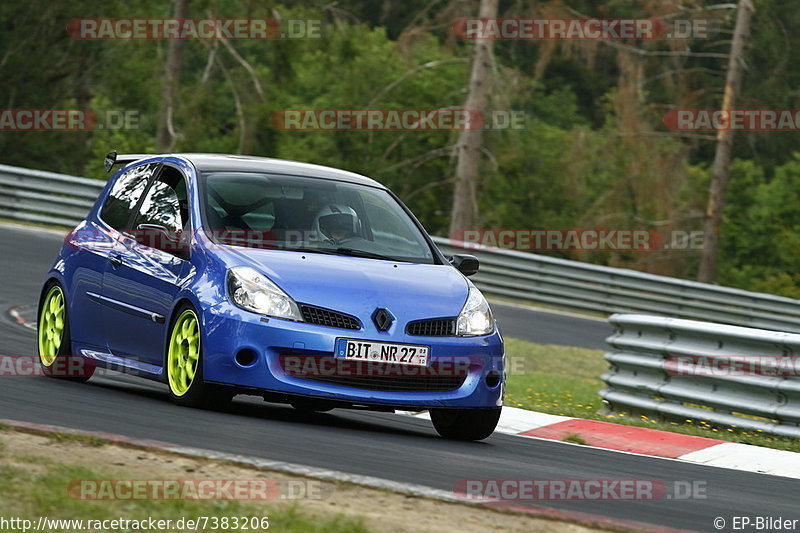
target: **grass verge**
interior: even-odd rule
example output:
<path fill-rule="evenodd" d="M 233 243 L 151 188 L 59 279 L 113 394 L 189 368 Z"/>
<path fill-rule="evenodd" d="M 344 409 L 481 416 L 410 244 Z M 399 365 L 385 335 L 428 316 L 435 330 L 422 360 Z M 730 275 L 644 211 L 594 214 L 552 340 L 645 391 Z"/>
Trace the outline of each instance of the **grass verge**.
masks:
<path fill-rule="evenodd" d="M 84 444 L 84 445 L 97 447 L 102 446 L 108 443 L 106 440 L 95 436 L 67 433 L 61 433 L 57 432 L 48 434 L 46 437 L 56 442 L 74 442 Z"/>
<path fill-rule="evenodd" d="M 100 520 L 114 520 L 123 517 L 134 520 L 153 519 L 174 520 L 183 517 L 194 519 L 198 517 L 268 517 L 269 530 L 291 533 L 303 533 L 311 531 L 323 533 L 365 533 L 369 531 L 359 519 L 340 515 L 322 518 L 312 516 L 293 506 L 268 506 L 229 501 L 221 502 L 177 501 L 149 501 L 133 500 L 92 502 L 73 499 L 65 489 L 73 480 L 88 479 L 112 479 L 120 477 L 98 469 L 64 464 L 34 456 L 16 455 L 12 458 L 4 457 L 0 468 L 0 506 L 5 516 L 29 517 L 44 516 L 61 520 Z M 225 531 L 254 531 L 248 528 L 235 529 L 231 528 Z M 56 529 L 50 531 L 67 531 L 72 529 Z M 136 473 L 129 476 L 136 479 Z"/>
<path fill-rule="evenodd" d="M 357 533 L 393 533 L 412 530 L 421 533 L 484 533 L 489 530 L 522 533 L 545 531 L 552 533 L 590 533 L 597 530 L 593 525 L 556 520 L 551 517 L 429 498 L 394 492 L 382 487 L 371 488 L 348 482 L 308 478 L 290 473 L 251 468 L 243 464 L 108 443 L 98 448 L 76 439 L 61 440 L 13 429 L 0 433 L 0 523 L 4 517 L 31 521 L 30 525 L 1 523 L 0 531 L 35 531 L 40 520 L 48 519 L 38 531 L 139 531 L 161 529 L 175 532 L 194 531 L 215 531 Z M 167 500 L 146 501 L 147 489 L 137 497 L 134 489 L 116 493 L 108 481 L 135 480 L 149 484 L 149 480 L 215 480 L 222 482 L 240 480 L 268 480 L 279 488 L 273 500 L 245 501 L 178 500 L 178 493 Z M 87 489 L 100 500 L 80 500 L 82 480 L 93 480 L 106 488 Z M 230 487 L 228 494 L 246 498 L 249 492 Z M 169 527 L 151 525 L 151 520 L 173 520 Z M 138 527 L 131 522 L 112 525 L 112 520 L 143 521 Z M 243 527 L 235 529 L 233 520 L 239 520 Z M 71 520 L 82 520 L 84 524 L 64 523 Z M 210 518 L 204 521 L 203 517 L 217 517 L 218 526 Z M 108 499 L 117 496 L 125 500 L 118 501 Z M 200 488 L 190 491 L 200 496 Z M 262 519 L 268 516 L 268 529 Z M 189 524 L 193 519 L 198 527 Z"/>
<path fill-rule="evenodd" d="M 524 373 L 512 372 L 508 379 L 506 405 L 552 414 L 613 422 L 624 425 L 643 427 L 791 451 L 800 452 L 800 441 L 786 437 L 775 436 L 760 432 L 745 431 L 730 427 L 715 427 L 703 421 L 692 420 L 676 421 L 661 421 L 642 416 L 634 418 L 625 413 L 602 415 L 603 404 L 598 392 L 604 385 L 600 377 L 609 367 L 603 356 L 604 351 L 572 347 L 538 344 L 512 338 L 506 338 L 506 353 L 510 360 L 521 358 L 514 367 L 528 369 Z"/>

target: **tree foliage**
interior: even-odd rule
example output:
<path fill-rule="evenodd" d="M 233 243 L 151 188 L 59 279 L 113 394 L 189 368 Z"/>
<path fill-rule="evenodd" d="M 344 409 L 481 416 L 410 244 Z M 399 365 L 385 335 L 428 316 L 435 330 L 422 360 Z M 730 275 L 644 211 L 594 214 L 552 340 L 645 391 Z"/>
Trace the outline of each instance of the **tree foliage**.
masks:
<path fill-rule="evenodd" d="M 501 17 L 670 17 L 709 19 L 712 32 L 708 39 L 629 42 L 569 41 L 498 41 L 495 45 L 490 109 L 524 111 L 525 128 L 485 131 L 478 199 L 482 227 L 520 229 L 627 228 L 689 231 L 702 229 L 714 144 L 712 135 L 676 135 L 666 129 L 661 119 L 670 108 L 719 108 L 733 16 L 731 9 L 706 9 L 718 3 L 701 0 L 674 1 L 507 0 L 500 3 Z M 312 132 L 284 131 L 274 126 L 273 113 L 287 109 L 432 109 L 463 106 L 468 86 L 472 43 L 453 36 L 453 21 L 477 12 L 477 0 L 313 1 L 192 0 L 188 5 L 191 17 L 237 17 L 323 20 L 321 39 L 185 41 L 173 115 L 175 151 L 244 153 L 310 161 L 367 174 L 389 185 L 413 210 L 432 234 L 447 233 L 454 178 L 453 148 L 459 132 Z M 0 4 L 3 30 L 0 34 L 0 95 L 5 109 L 136 110 L 139 122 L 134 129 L 75 132 L 0 132 L 2 163 L 103 178 L 102 156 L 111 149 L 126 152 L 153 152 L 162 99 L 167 42 L 156 40 L 74 40 L 64 29 L 71 19 L 89 17 L 170 18 L 174 4 L 167 0 L 110 0 L 106 2 L 32 0 Z M 721 242 L 719 283 L 798 296 L 800 253 L 800 140 L 797 133 L 737 133 Z M 774 0 L 760 0 L 753 22 L 740 101 L 740 108 L 798 108 L 798 60 L 800 5 Z M 668 250 L 656 252 L 558 252 L 561 256 L 691 278 L 696 275 L 698 252 Z"/>

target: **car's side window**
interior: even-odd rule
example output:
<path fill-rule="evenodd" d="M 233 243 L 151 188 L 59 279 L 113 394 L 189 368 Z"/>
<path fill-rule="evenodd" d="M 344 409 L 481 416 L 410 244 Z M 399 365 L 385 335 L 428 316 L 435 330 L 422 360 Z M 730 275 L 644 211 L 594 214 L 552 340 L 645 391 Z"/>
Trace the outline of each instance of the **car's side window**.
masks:
<path fill-rule="evenodd" d="M 187 192 L 185 180 L 180 172 L 169 167 L 165 167 L 162 173 L 147 192 L 133 226 L 137 229 L 140 224 L 152 224 L 162 226 L 174 234 L 186 228 L 188 221 L 188 211 Z"/>
<path fill-rule="evenodd" d="M 100 212 L 100 217 L 110 226 L 119 231 L 128 231 L 131 229 L 126 227 L 135 207 L 143 192 L 149 179 L 159 164 L 152 163 L 135 167 L 118 177 Z"/>

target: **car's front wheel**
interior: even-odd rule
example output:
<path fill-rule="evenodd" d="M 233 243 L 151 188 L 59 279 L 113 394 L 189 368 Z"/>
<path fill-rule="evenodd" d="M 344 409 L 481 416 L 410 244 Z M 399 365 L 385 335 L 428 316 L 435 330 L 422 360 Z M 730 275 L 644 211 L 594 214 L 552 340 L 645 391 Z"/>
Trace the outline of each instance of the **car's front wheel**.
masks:
<path fill-rule="evenodd" d="M 471 441 L 482 440 L 490 436 L 494 431 L 500 418 L 501 408 L 469 409 L 431 409 L 430 414 L 435 430 L 443 437 L 451 440 Z"/>
<path fill-rule="evenodd" d="M 37 325 L 37 331 L 39 362 L 44 375 L 72 381 L 85 382 L 94 374 L 95 366 L 91 361 L 71 354 L 71 340 L 66 299 L 62 287 L 56 282 L 52 282 L 43 293 L 43 297 L 40 301 Z"/>
<path fill-rule="evenodd" d="M 180 308 L 176 314 L 171 326 L 167 344 L 166 365 L 168 383 L 172 400 L 178 405 L 190 407 L 215 408 L 222 408 L 229 404 L 233 396 L 229 391 L 213 385 L 205 383 L 203 377 L 201 325 L 197 314 L 191 306 L 187 304 Z"/>

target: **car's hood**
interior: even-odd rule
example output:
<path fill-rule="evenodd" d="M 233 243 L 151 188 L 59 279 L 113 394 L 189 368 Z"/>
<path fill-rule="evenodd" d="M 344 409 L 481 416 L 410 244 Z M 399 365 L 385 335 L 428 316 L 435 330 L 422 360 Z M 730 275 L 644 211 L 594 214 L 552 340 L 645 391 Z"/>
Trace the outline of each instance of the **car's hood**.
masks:
<path fill-rule="evenodd" d="M 236 266 L 250 266 L 261 271 L 298 302 L 326 308 L 368 319 L 377 308 L 386 308 L 401 322 L 425 318 L 452 317 L 458 315 L 466 300 L 469 284 L 462 274 L 449 265 L 424 265 L 345 256 L 230 247 L 217 256 L 230 268 Z"/>

